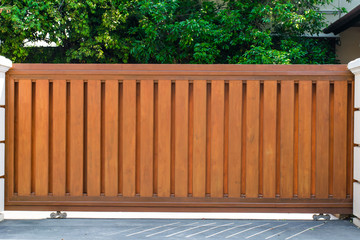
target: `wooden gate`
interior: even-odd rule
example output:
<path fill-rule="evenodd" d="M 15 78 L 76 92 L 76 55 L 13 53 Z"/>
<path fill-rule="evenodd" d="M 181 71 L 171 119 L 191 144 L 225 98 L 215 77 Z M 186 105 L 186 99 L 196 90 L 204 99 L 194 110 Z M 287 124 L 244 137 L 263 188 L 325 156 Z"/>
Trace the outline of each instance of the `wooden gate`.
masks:
<path fill-rule="evenodd" d="M 310 212 L 352 213 L 353 76 L 344 65 L 183 65 L 16 64 L 6 75 L 6 210 L 75 210 L 108 211 L 210 211 L 233 212 Z"/>

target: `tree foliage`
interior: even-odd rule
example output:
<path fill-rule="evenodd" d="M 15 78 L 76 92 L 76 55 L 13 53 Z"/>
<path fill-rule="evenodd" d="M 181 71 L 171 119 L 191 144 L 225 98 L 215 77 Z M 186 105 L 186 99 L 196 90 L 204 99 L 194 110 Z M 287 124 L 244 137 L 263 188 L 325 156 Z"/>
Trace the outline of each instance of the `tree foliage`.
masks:
<path fill-rule="evenodd" d="M 318 34 L 324 26 L 323 16 L 318 10 L 318 6 L 331 2 L 330 0 L 225 0 L 220 4 L 213 1 L 199 0 L 43 0 L 4 0 L 1 4 L 11 9 L 10 13 L 4 12 L 0 14 L 0 54 L 8 57 L 17 62 L 60 62 L 105 63 L 241 63 L 289 64 L 294 63 L 334 63 L 336 60 L 329 40 L 305 36 Z M 34 48 L 24 47 L 25 42 L 34 42 L 39 40 L 56 43 L 56 48 Z"/>

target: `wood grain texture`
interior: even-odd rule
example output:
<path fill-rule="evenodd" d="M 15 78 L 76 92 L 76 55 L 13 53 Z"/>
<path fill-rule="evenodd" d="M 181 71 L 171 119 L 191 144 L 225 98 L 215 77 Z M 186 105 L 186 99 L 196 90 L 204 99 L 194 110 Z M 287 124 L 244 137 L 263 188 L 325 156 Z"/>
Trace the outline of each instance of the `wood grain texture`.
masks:
<path fill-rule="evenodd" d="M 52 117 L 53 121 L 52 126 L 52 145 L 51 147 L 53 152 L 52 179 L 51 178 L 53 188 L 52 192 L 54 196 L 61 196 L 65 195 L 66 187 L 66 151 L 67 153 L 66 144 L 66 80 L 57 80 L 53 82 L 53 106 Z"/>
<path fill-rule="evenodd" d="M 140 139 L 140 196 L 145 197 L 149 197 L 153 196 L 153 130 L 154 124 L 153 122 L 154 118 L 153 114 L 154 102 L 154 82 L 151 80 L 142 80 L 140 86 L 140 129 L 141 127 L 140 134 L 141 134 Z"/>
<path fill-rule="evenodd" d="M 7 75 L 6 90 L 6 209 L 41 210 L 164 211 L 226 211 L 230 212 L 263 211 L 303 212 L 308 211 L 349 212 L 351 208 L 352 146 L 352 77 L 343 66 L 278 66 L 128 65 L 52 65 L 53 69 L 48 65 L 16 65 Z"/>
<path fill-rule="evenodd" d="M 316 161 L 316 198 L 328 198 L 329 180 L 329 108 L 329 100 L 330 84 L 326 81 L 318 82 L 316 88 Z"/>
<path fill-rule="evenodd" d="M 281 114 L 280 125 L 281 127 L 280 140 L 280 194 L 281 198 L 293 198 L 293 174 L 294 140 L 294 81 L 286 81 L 281 83 Z"/>
<path fill-rule="evenodd" d="M 346 144 L 347 112 L 347 82 L 335 82 L 334 85 L 334 128 L 333 161 L 333 176 L 334 174 L 333 183 L 333 197 L 341 199 L 346 197 Z"/>
<path fill-rule="evenodd" d="M 276 131 L 278 131 L 276 125 L 276 119 L 277 97 L 277 85 L 276 81 L 270 81 L 264 83 L 264 102 L 263 125 L 263 188 L 263 198 L 274 198 L 276 193 Z"/>
<path fill-rule="evenodd" d="M 299 148 L 298 167 L 299 170 L 298 175 L 298 198 L 310 198 L 311 190 L 311 143 L 311 130 L 312 108 L 312 83 L 309 81 L 305 82 L 300 82 L 299 85 L 299 143 L 298 150 Z"/>
<path fill-rule="evenodd" d="M 128 197 L 135 196 L 135 186 L 136 178 L 135 180 L 136 164 L 135 166 L 136 158 L 136 120 L 136 81 L 124 81 L 123 84 L 123 134 L 122 138 L 123 148 L 123 156 L 122 154 L 123 162 L 123 196 Z"/>
<path fill-rule="evenodd" d="M 170 192 L 171 154 L 171 97 L 171 80 L 160 80 L 158 84 L 158 174 L 158 197 L 170 197 Z"/>
<path fill-rule="evenodd" d="M 105 161 L 105 196 L 117 196 L 118 192 L 118 88 L 118 81 L 114 80 L 115 81 L 107 81 L 105 85 L 105 123 L 104 121 L 105 129 L 105 147 L 104 151 Z"/>
<path fill-rule="evenodd" d="M 229 85 L 229 197 L 240 197 L 241 191 L 241 162 L 242 140 L 242 91 L 243 93 L 242 84 L 244 84 L 241 81 L 237 82 L 230 82 Z"/>
<path fill-rule="evenodd" d="M 188 81 L 177 81 L 175 85 L 175 197 L 188 197 L 188 91 L 189 85 Z"/>
<path fill-rule="evenodd" d="M 22 80 L 19 82 L 18 107 L 18 137 L 17 135 L 18 140 L 17 144 L 18 154 L 18 171 L 17 175 L 18 179 L 18 195 L 22 196 L 30 195 L 31 187 L 31 166 L 32 162 L 31 155 L 31 136 L 32 102 L 31 103 L 32 95 L 32 85 L 31 80 Z"/>
<path fill-rule="evenodd" d="M 42 81 L 36 81 L 35 112 L 35 158 L 33 161 L 35 172 L 35 194 L 37 195 L 44 196 L 48 195 L 49 157 L 49 82 L 46 80 Z"/>
<path fill-rule="evenodd" d="M 194 110 L 193 114 L 194 124 L 193 149 L 194 147 L 193 156 L 193 197 L 205 197 L 206 177 L 206 88 L 207 88 L 205 80 L 202 80 L 194 82 L 194 94 L 193 92 L 194 100 Z"/>
<path fill-rule="evenodd" d="M 260 97 L 260 81 L 247 81 L 247 91 L 246 112 L 247 116 L 246 121 L 246 198 L 257 198 L 259 193 L 259 154 L 259 119 Z"/>
<path fill-rule="evenodd" d="M 99 196 L 101 192 L 101 155 L 100 151 L 101 131 L 101 84 L 100 80 L 98 81 L 89 81 L 87 87 L 87 139 L 87 192 L 88 196 Z"/>
<path fill-rule="evenodd" d="M 69 114 L 70 112 L 69 131 L 69 155 L 69 167 L 70 171 L 68 176 L 69 184 L 69 192 L 71 196 L 83 196 L 83 151 L 84 117 L 84 85 L 83 81 L 74 81 L 70 83 L 70 107 Z"/>
<path fill-rule="evenodd" d="M 224 190 L 223 187 L 224 173 L 223 169 L 224 163 L 224 90 L 225 86 L 224 81 L 212 81 L 211 86 L 211 150 L 211 158 L 210 162 L 211 166 L 211 197 L 223 197 Z"/>

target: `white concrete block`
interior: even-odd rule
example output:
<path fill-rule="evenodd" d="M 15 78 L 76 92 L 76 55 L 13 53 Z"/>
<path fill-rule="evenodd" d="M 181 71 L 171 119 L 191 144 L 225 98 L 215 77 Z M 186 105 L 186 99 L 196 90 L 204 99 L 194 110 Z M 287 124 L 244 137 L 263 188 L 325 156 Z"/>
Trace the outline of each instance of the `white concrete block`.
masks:
<path fill-rule="evenodd" d="M 3 212 L 4 210 L 4 193 L 5 195 L 4 189 L 5 191 L 4 186 L 4 179 L 0 179 L 0 212 Z"/>
<path fill-rule="evenodd" d="M 4 141 L 5 139 L 5 108 L 0 108 L 0 141 Z"/>
<path fill-rule="evenodd" d="M 353 220 L 353 224 L 356 225 L 359 229 L 360 227 L 360 222 L 359 218 L 354 217 Z"/>
<path fill-rule="evenodd" d="M 5 105 L 5 73 L 0 73 L 0 105 Z"/>
<path fill-rule="evenodd" d="M 0 176 L 6 175 L 5 174 L 5 145 L 4 143 L 0 143 Z"/>
<path fill-rule="evenodd" d="M 360 108 L 360 75 L 356 75 L 358 76 L 355 76 L 355 90 L 354 103 L 354 107 L 356 108 Z"/>
<path fill-rule="evenodd" d="M 353 214 L 357 217 L 359 218 L 360 216 L 360 183 L 358 182 L 354 182 L 353 184 L 354 190 L 353 195 L 354 193 L 353 200 Z"/>
<path fill-rule="evenodd" d="M 360 144 L 360 111 L 355 111 L 354 114 L 354 143 L 359 144 Z"/>
<path fill-rule="evenodd" d="M 354 147 L 354 180 L 359 181 L 360 183 L 360 147 Z"/>

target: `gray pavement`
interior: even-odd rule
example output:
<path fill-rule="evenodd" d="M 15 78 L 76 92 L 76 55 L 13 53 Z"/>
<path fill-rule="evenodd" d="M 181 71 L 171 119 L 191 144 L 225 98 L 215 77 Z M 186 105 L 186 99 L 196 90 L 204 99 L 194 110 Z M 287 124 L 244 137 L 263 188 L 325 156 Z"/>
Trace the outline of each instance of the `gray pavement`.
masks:
<path fill-rule="evenodd" d="M 55 239 L 59 240 L 80 239 L 145 239 L 154 240 L 165 239 L 169 240 L 174 239 L 248 239 L 253 240 L 264 239 L 268 239 L 272 240 L 277 239 L 303 239 L 309 240 L 316 239 L 327 240 L 334 239 L 345 240 L 360 239 L 360 230 L 350 222 L 341 220 L 325 221 L 274 220 L 205 220 L 165 219 L 42 219 L 40 220 L 6 220 L 0 223 L 0 239 L 16 239 L 20 240 L 25 239 Z"/>

